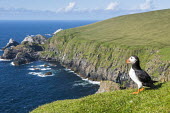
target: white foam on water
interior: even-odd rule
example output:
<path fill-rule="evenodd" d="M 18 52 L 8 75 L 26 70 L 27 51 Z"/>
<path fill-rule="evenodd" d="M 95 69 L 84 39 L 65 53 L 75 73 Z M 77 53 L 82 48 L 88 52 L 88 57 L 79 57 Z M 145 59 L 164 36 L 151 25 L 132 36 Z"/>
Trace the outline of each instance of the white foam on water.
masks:
<path fill-rule="evenodd" d="M 0 59 L 0 61 L 11 61 L 11 59 Z"/>
<path fill-rule="evenodd" d="M 75 74 L 81 78 L 83 79 L 81 80 L 87 81 L 92 84 L 96 84 L 100 85 L 100 81 L 94 81 L 87 79 L 89 78 L 84 78 L 77 74 Z"/>
<path fill-rule="evenodd" d="M 70 71 L 72 69 L 65 68 L 64 70 L 66 71 Z"/>
<path fill-rule="evenodd" d="M 98 81 L 93 81 L 89 80 L 87 81 L 93 84 L 97 84 L 100 85 L 100 82 Z"/>
<path fill-rule="evenodd" d="M 65 70 L 71 72 L 75 74 L 82 79 L 82 80 L 87 81 L 92 84 L 96 84 L 100 85 L 100 81 L 95 81 L 89 80 L 87 77 L 86 79 L 82 77 L 70 69 L 67 68 L 63 70 Z"/>
<path fill-rule="evenodd" d="M 40 68 L 28 68 L 28 70 L 40 70 Z"/>
<path fill-rule="evenodd" d="M 52 34 L 46 34 L 44 35 L 51 36 L 52 36 Z"/>
<path fill-rule="evenodd" d="M 27 74 L 35 75 L 41 77 L 47 77 L 45 76 L 40 72 L 30 72 Z"/>
<path fill-rule="evenodd" d="M 36 70 L 33 68 L 28 68 L 28 70 Z"/>
<path fill-rule="evenodd" d="M 15 66 L 14 62 L 9 63 L 13 66 Z"/>
<path fill-rule="evenodd" d="M 39 70 L 51 70 L 51 68 L 42 68 Z"/>
<path fill-rule="evenodd" d="M 89 84 L 88 82 L 83 82 L 85 83 L 77 83 L 73 85 L 74 87 L 77 86 L 85 86 Z"/>
<path fill-rule="evenodd" d="M 38 67 L 51 67 L 47 65 L 48 66 L 45 66 L 45 64 L 41 65 L 36 66 Z"/>
<path fill-rule="evenodd" d="M 48 66 L 44 66 L 45 64 L 41 65 L 33 65 L 29 67 L 37 68 L 46 67 L 44 68 L 49 67 L 51 66 L 46 65 Z"/>
<path fill-rule="evenodd" d="M 61 29 L 56 30 L 53 34 L 57 34 L 59 32 L 63 30 L 64 29 L 59 28 Z"/>
<path fill-rule="evenodd" d="M 49 64 L 49 66 L 54 67 L 58 65 L 55 64 Z"/>
<path fill-rule="evenodd" d="M 67 71 L 70 73 L 74 73 L 74 71 Z"/>
<path fill-rule="evenodd" d="M 43 77 L 54 76 L 53 74 L 51 75 L 46 75 L 41 72 L 30 72 L 27 74 L 33 75 L 40 76 L 38 77 Z"/>
<path fill-rule="evenodd" d="M 17 66 L 14 64 L 14 62 L 9 63 L 13 66 Z M 30 63 L 25 63 L 28 64 L 34 63 L 32 62 L 28 62 Z M 25 65 L 26 64 L 21 64 L 21 65 Z"/>
<path fill-rule="evenodd" d="M 28 68 L 28 70 L 51 70 L 51 68 L 38 68 L 34 67 L 36 68 Z"/>

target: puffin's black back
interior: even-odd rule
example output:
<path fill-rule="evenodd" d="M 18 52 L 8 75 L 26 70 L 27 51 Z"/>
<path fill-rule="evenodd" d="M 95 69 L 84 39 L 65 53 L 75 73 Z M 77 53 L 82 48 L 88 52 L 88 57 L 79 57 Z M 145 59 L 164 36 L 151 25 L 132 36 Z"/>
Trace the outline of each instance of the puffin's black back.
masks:
<path fill-rule="evenodd" d="M 154 82 L 154 81 L 151 80 L 151 78 L 148 73 L 141 69 L 140 65 L 140 61 L 138 57 L 134 55 L 133 56 L 136 60 L 136 61 L 133 65 L 132 63 L 132 67 L 134 70 L 136 75 L 141 82 L 142 82 L 143 86 L 152 87 Z"/>

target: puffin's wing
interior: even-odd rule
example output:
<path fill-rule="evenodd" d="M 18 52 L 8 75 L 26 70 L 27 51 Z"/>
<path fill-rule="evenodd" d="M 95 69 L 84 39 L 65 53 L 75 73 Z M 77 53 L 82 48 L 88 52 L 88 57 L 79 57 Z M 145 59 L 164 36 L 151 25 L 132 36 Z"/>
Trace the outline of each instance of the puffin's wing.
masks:
<path fill-rule="evenodd" d="M 151 81 L 151 78 L 145 71 L 141 70 L 135 70 L 135 72 L 137 76 L 141 82 L 146 83 Z"/>

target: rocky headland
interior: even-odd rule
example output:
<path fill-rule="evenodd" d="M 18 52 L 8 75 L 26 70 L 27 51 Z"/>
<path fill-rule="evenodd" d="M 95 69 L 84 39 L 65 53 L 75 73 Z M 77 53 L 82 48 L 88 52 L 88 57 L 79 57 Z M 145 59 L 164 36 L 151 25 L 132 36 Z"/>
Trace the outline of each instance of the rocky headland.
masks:
<path fill-rule="evenodd" d="M 6 46 L 2 49 L 4 52 L 2 56 L 1 55 L 1 59 L 9 59 L 13 61 L 13 65 L 17 66 L 23 64 L 29 63 L 31 62 L 39 59 L 39 52 L 44 50 L 43 49 L 42 44 L 44 44 L 47 40 L 48 39 L 41 35 L 37 35 L 32 37 L 30 36 L 26 37 L 21 43 L 22 44 L 20 44 L 12 39 L 10 39 Z"/>

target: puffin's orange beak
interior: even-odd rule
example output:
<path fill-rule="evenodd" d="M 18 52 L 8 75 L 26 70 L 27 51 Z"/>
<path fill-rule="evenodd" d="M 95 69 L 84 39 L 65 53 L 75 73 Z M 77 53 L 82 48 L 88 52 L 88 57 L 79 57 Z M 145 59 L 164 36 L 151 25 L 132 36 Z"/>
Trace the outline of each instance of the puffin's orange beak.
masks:
<path fill-rule="evenodd" d="M 126 63 L 131 63 L 129 59 L 128 60 L 127 58 Z"/>

